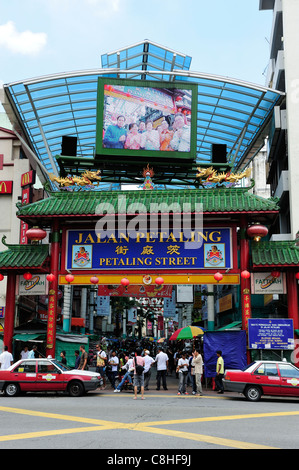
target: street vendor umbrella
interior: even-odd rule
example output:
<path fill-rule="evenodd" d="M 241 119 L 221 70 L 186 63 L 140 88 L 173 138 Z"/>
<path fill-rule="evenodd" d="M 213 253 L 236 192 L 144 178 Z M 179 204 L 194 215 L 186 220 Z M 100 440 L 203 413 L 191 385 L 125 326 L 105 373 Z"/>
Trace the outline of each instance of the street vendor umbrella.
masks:
<path fill-rule="evenodd" d="M 157 342 L 158 343 L 163 343 L 164 342 L 166 338 L 164 337 L 160 338 Z"/>
<path fill-rule="evenodd" d="M 170 340 L 190 339 L 191 339 L 199 335 L 203 335 L 204 333 L 204 329 L 194 326 L 187 326 L 177 330 L 173 333 L 169 339 Z"/>

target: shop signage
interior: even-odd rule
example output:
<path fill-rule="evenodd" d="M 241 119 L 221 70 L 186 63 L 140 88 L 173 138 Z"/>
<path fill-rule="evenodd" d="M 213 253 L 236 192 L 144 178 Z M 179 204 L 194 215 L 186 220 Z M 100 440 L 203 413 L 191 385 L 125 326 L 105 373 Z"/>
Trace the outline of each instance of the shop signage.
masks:
<path fill-rule="evenodd" d="M 22 277 L 24 276 L 19 276 L 19 295 L 45 295 L 47 292 L 47 286 L 46 275 L 33 275 L 33 276 L 30 280 L 26 280 Z"/>
<path fill-rule="evenodd" d="M 248 331 L 249 349 L 269 349 L 290 350 L 294 349 L 294 340 L 293 319 L 248 319 Z"/>
<path fill-rule="evenodd" d="M 14 181 L 0 181 L 0 194 L 12 194 L 13 182 Z"/>
<path fill-rule="evenodd" d="M 172 291 L 172 285 L 159 286 L 155 285 L 130 285 L 126 287 L 119 285 L 99 285 L 98 290 L 98 295 L 105 296 L 112 296 L 129 297 L 142 298 L 171 297 Z"/>
<path fill-rule="evenodd" d="M 176 314 L 176 301 L 175 290 L 173 290 L 172 296 L 169 300 L 169 298 L 164 298 L 163 314 L 164 318 L 174 318 Z"/>
<path fill-rule="evenodd" d="M 271 272 L 265 272 L 261 273 L 253 273 L 251 282 L 252 282 L 251 290 L 253 294 L 286 294 L 286 282 L 284 273 L 280 273 L 279 277 L 272 276 Z"/>
<path fill-rule="evenodd" d="M 97 297 L 96 314 L 98 316 L 109 316 L 110 312 L 110 297 L 108 296 L 99 296 Z"/>
<path fill-rule="evenodd" d="M 28 240 L 26 234 L 27 231 L 29 227 L 28 224 L 23 221 L 21 221 L 20 226 L 20 244 L 27 244 Z M 31 201 L 31 189 L 29 188 L 23 188 L 22 191 L 22 204 L 29 204 Z"/>
<path fill-rule="evenodd" d="M 35 182 L 35 171 L 31 170 L 21 175 L 21 187 L 28 185 L 34 184 Z"/>
<path fill-rule="evenodd" d="M 67 243 L 66 250 L 66 269 L 79 270 L 109 270 L 113 271 L 122 270 L 128 271 L 133 270 L 153 270 L 208 269 L 229 269 L 233 268 L 232 253 L 232 233 L 230 228 L 205 228 L 201 231 L 194 231 L 189 238 L 184 237 L 184 232 L 149 232 L 145 233 L 139 232 L 132 237 L 122 233 L 103 238 L 97 237 L 96 231 L 84 230 L 68 230 L 66 234 Z"/>

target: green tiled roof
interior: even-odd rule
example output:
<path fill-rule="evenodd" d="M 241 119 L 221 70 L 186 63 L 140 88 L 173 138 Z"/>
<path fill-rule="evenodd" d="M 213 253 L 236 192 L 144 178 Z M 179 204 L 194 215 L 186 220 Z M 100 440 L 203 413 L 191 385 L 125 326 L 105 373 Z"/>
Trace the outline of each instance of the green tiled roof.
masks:
<path fill-rule="evenodd" d="M 116 214 L 120 212 L 134 213 L 133 203 L 142 204 L 148 212 L 154 213 L 152 204 L 178 204 L 183 212 L 184 205 L 189 203 L 191 212 L 199 212 L 198 204 L 202 204 L 203 213 L 244 212 L 279 212 L 277 200 L 263 198 L 252 194 L 247 190 L 251 188 L 217 188 L 219 189 L 163 190 L 146 191 L 142 190 L 124 191 L 102 191 L 52 192 L 49 198 L 25 205 L 17 204 L 18 210 L 17 215 L 21 218 L 33 218 L 37 216 L 44 216 L 101 215 L 107 211 L 111 211 Z M 102 207 L 97 210 L 99 203 Z"/>
<path fill-rule="evenodd" d="M 49 254 L 49 245 L 43 244 L 45 245 L 5 245 L 9 248 L 7 250 L 0 252 L 0 270 L 2 273 L 9 270 L 19 268 L 19 269 L 24 268 L 38 268 L 42 266 L 45 262 Z"/>
<path fill-rule="evenodd" d="M 290 266 L 299 267 L 299 246 L 296 246 L 296 241 L 266 241 L 264 242 L 252 243 L 252 262 L 254 266 Z"/>

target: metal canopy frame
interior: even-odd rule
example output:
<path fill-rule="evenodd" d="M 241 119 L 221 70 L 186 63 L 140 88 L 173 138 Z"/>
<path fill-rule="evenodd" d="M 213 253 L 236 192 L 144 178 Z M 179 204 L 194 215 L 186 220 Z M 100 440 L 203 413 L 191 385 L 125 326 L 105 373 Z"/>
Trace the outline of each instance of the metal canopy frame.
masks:
<path fill-rule="evenodd" d="M 178 168 L 168 175 L 166 167 L 154 168 L 156 176 L 164 184 L 195 184 L 196 167 L 212 165 L 211 144 L 223 144 L 227 145 L 228 164 L 236 171 L 245 168 L 264 144 L 273 109 L 281 103 L 286 95 L 282 92 L 239 80 L 190 71 L 191 57 L 164 47 L 150 41 L 145 41 L 102 55 L 102 69 L 79 71 L 50 75 L 4 85 L 6 99 L 3 104 L 10 116 L 14 114 L 18 129 L 22 129 L 41 163 L 48 173 L 58 174 L 62 168 L 66 171 L 76 171 L 92 160 L 95 154 L 97 83 L 99 77 L 108 77 L 183 82 L 197 83 L 198 90 L 197 111 L 197 156 L 193 166 L 188 169 Z M 77 136 L 77 155 L 75 159 L 66 161 L 61 155 L 62 136 Z M 110 168 L 103 171 L 103 183 L 120 183 L 121 179 L 116 170 Z M 124 177 L 126 182 L 135 182 L 138 176 L 135 165 Z M 108 189 L 103 184 L 101 189 Z"/>

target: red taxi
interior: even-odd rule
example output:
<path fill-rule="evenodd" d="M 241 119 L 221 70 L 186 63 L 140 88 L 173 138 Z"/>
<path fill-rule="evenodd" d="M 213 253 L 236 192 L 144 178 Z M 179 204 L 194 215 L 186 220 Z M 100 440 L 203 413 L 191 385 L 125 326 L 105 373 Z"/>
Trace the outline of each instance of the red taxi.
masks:
<path fill-rule="evenodd" d="M 247 366 L 244 370 L 226 370 L 223 381 L 225 391 L 229 391 L 238 392 L 244 394 L 247 399 L 251 401 L 259 401 L 262 395 L 282 396 L 295 397 L 299 397 L 299 369 L 289 362 L 266 361 L 256 361 Z"/>
<path fill-rule="evenodd" d="M 8 370 L 0 370 L 0 390 L 4 392 L 6 396 L 15 396 L 22 392 L 39 392 L 60 391 L 69 393 L 70 396 L 77 397 L 91 390 L 97 389 L 102 383 L 101 374 L 83 370 L 71 369 L 57 361 L 52 359 L 45 359 L 29 359 L 21 360 L 12 365 Z"/>

